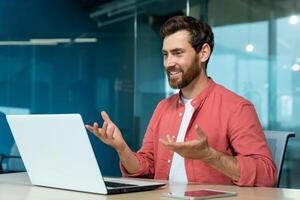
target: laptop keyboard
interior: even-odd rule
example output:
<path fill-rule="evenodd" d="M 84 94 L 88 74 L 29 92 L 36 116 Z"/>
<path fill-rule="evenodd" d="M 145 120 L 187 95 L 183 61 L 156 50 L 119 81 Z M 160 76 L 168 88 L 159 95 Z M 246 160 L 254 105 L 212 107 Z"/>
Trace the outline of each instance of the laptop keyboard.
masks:
<path fill-rule="evenodd" d="M 137 185 L 127 184 L 114 182 L 106 181 L 105 182 L 106 187 L 114 187 L 112 188 L 117 187 L 126 187 L 135 186 Z"/>

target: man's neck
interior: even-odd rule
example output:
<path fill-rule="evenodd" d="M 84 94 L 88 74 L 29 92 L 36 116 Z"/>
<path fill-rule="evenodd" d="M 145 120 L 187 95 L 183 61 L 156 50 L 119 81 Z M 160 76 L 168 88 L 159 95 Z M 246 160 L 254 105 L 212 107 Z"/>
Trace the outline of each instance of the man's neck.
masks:
<path fill-rule="evenodd" d="M 192 99 L 199 95 L 203 90 L 206 86 L 209 80 L 209 79 L 205 73 L 201 73 L 200 76 L 199 76 L 192 81 L 187 87 L 181 89 L 181 92 L 184 98 L 188 99 Z"/>

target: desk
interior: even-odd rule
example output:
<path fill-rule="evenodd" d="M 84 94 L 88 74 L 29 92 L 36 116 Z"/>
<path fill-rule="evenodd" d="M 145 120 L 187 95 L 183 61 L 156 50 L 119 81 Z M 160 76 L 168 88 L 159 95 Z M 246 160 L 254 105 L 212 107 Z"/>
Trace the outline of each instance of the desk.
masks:
<path fill-rule="evenodd" d="M 15 173 L 13 174 L 4 174 L 0 175 L 0 200 L 46 200 L 50 199 L 52 200 L 56 199 L 63 200 L 122 200 L 132 199 L 153 200 L 159 199 L 164 200 L 168 200 L 171 198 L 162 197 L 159 195 L 163 192 L 168 192 L 171 188 L 170 184 L 158 190 L 143 192 L 114 195 L 109 195 L 109 196 L 94 194 L 79 192 L 48 188 L 45 187 L 31 186 L 27 173 Z M 237 199 L 246 200 L 260 200 L 294 199 L 300 199 L 300 190 L 292 189 L 265 188 L 261 187 L 243 187 L 219 185 L 209 185 L 189 184 L 187 186 L 188 190 L 193 190 L 206 188 L 238 192 L 238 196 L 234 197 L 218 198 L 218 200 L 228 200 L 232 199 L 239 200 Z M 184 185 L 173 185 L 172 188 L 180 190 L 185 187 Z"/>

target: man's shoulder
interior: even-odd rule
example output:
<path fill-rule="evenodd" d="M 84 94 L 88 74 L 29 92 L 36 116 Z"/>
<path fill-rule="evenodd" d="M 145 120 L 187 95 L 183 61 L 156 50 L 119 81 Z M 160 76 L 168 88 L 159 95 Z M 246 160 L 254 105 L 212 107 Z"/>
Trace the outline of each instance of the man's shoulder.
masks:
<path fill-rule="evenodd" d="M 155 109 L 153 113 L 152 119 L 154 124 L 156 120 L 156 123 L 159 118 L 160 120 L 160 118 L 165 112 L 167 110 L 174 105 L 175 102 L 177 102 L 178 96 L 178 94 L 175 94 L 171 96 L 164 99 L 160 100 Z"/>
<path fill-rule="evenodd" d="M 166 98 L 161 100 L 161 102 L 169 103 L 173 103 L 179 100 L 179 95 L 180 94 L 176 93 L 168 97 L 166 97 Z"/>
<path fill-rule="evenodd" d="M 213 92 L 215 97 L 219 98 L 223 101 L 222 102 L 233 105 L 249 104 L 253 104 L 252 103 L 243 97 L 232 91 L 219 84 L 216 84 Z"/>
<path fill-rule="evenodd" d="M 161 100 L 160 101 L 157 106 L 157 108 L 161 108 L 171 106 L 169 105 L 174 105 L 175 102 L 176 104 L 179 99 L 179 94 L 174 94 Z"/>

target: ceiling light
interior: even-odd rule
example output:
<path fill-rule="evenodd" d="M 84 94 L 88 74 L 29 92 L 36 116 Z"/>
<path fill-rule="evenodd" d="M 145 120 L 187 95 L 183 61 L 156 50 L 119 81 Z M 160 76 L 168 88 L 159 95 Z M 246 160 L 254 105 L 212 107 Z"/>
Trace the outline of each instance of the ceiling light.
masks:
<path fill-rule="evenodd" d="M 42 43 L 41 42 L 39 43 L 33 43 L 29 41 L 0 41 L 0 46 L 28 46 L 32 45 L 30 46 L 35 45 L 55 45 L 58 43 L 52 43 L 54 42 L 50 43 L 51 42 L 44 43 L 46 42 Z"/>
<path fill-rule="evenodd" d="M 245 51 L 249 53 L 254 51 L 254 47 L 255 48 L 253 44 L 247 44 L 245 47 Z"/>
<path fill-rule="evenodd" d="M 297 24 L 299 21 L 299 20 L 298 16 L 294 15 L 293 15 L 289 17 L 289 23 L 293 25 Z"/>
<path fill-rule="evenodd" d="M 80 43 L 93 43 L 97 42 L 97 38 L 77 38 L 73 40 L 75 41 L 73 42 Z"/>
<path fill-rule="evenodd" d="M 292 65 L 292 71 L 296 71 L 295 72 L 300 70 L 300 65 L 297 63 L 296 63 Z"/>
<path fill-rule="evenodd" d="M 30 41 L 0 41 L 0 46 L 9 46 L 24 45 L 33 45 L 28 42 Z"/>
<path fill-rule="evenodd" d="M 35 44 L 48 44 L 55 43 L 53 44 L 64 43 L 70 43 L 71 41 L 71 39 L 67 38 L 45 38 L 40 39 L 30 39 L 30 43 Z"/>

